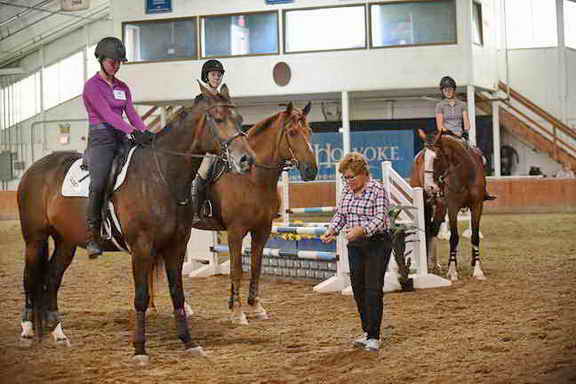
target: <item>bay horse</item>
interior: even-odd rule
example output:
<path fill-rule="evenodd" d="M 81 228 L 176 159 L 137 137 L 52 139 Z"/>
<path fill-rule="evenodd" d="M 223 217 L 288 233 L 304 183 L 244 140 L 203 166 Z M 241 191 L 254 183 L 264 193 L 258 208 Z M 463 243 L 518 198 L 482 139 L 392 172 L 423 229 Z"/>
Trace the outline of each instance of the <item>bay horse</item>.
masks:
<path fill-rule="evenodd" d="M 425 192 L 425 217 L 427 229 L 427 245 L 431 245 L 431 237 L 436 237 L 447 210 L 449 219 L 450 233 L 450 250 L 447 275 L 453 281 L 458 280 L 457 263 L 458 246 L 459 240 L 457 215 L 462 208 L 470 208 L 471 216 L 471 235 L 473 278 L 480 280 L 486 279 L 480 263 L 480 243 L 479 226 L 486 194 L 486 181 L 484 167 L 481 157 L 470 147 L 460 139 L 453 136 L 439 132 L 432 136 L 427 136 L 419 130 L 420 137 L 425 141 L 428 148 L 436 153 L 433 168 L 433 176 L 440 189 L 440 195 L 431 195 Z M 411 185 L 424 187 L 423 178 L 424 169 L 423 153 L 416 158 L 411 177 Z M 429 263 L 436 263 L 431 254 L 432 250 L 428 247 Z"/>
<path fill-rule="evenodd" d="M 231 288 L 229 302 L 232 321 L 241 324 L 248 324 L 240 302 L 240 290 L 242 275 L 242 242 L 247 233 L 251 234 L 251 273 L 247 302 L 258 319 L 267 319 L 267 314 L 260 301 L 259 294 L 259 284 L 263 249 L 270 235 L 273 220 L 277 217 L 280 206 L 280 200 L 277 188 L 278 179 L 286 165 L 291 163 L 298 169 L 303 180 L 308 181 L 315 179 L 318 171 L 315 154 L 310 143 L 311 130 L 307 121 L 307 116 L 311 108 L 311 103 L 307 104 L 302 111 L 289 103 L 286 110 L 260 121 L 248 130 L 247 141 L 256 154 L 256 160 L 250 173 L 245 175 L 226 173 L 210 186 L 208 192 L 209 199 L 213 202 L 213 210 L 216 220 L 211 223 L 201 222 L 195 224 L 194 228 L 208 230 L 227 230 L 230 255 L 230 268 Z"/>
<path fill-rule="evenodd" d="M 190 334 L 185 311 L 182 281 L 182 267 L 191 230 L 192 210 L 188 201 L 191 183 L 204 154 L 212 153 L 227 159 L 234 173 L 247 173 L 255 157 L 240 127 L 240 117 L 230 99 L 228 88 L 224 85 L 220 93 L 214 96 L 200 84 L 204 99 L 198 105 L 182 110 L 169 126 L 156 136 L 151 146 L 136 148 L 125 181 L 111 196 L 127 244 L 131 254 L 135 290 L 134 305 L 136 312 L 136 324 L 133 337 L 134 361 L 144 366 L 149 360 L 145 347 L 145 319 L 150 297 L 148 283 L 152 272 L 164 264 L 174 310 L 177 333 L 187 352 L 203 356 L 203 349 L 194 342 Z M 87 197 L 63 197 L 61 193 L 62 183 L 67 170 L 81 155 L 76 152 L 54 152 L 35 162 L 23 175 L 17 193 L 22 233 L 25 243 L 25 261 L 24 276 L 25 304 L 22 320 L 22 339 L 30 341 L 36 331 L 40 339 L 45 327 L 51 330 L 56 342 L 70 345 L 59 318 L 57 295 L 65 272 L 72 260 L 78 246 L 85 247 L 88 236 L 86 220 Z M 50 236 L 54 242 L 54 250 L 50 258 L 48 242 Z"/>

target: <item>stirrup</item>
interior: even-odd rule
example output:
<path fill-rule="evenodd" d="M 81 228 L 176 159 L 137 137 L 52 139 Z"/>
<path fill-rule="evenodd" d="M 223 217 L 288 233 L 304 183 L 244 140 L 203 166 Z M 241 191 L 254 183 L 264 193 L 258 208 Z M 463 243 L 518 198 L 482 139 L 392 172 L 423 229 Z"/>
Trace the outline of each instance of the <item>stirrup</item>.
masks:
<path fill-rule="evenodd" d="M 92 241 L 89 241 L 86 247 L 86 250 L 90 259 L 96 259 L 102 254 L 102 250 L 98 244 L 95 240 L 90 240 Z"/>

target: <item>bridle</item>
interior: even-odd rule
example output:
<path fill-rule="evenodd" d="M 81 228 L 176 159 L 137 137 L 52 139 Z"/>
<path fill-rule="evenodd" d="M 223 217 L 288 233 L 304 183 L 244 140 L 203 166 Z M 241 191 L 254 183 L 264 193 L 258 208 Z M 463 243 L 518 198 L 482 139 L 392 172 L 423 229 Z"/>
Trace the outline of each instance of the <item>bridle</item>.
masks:
<path fill-rule="evenodd" d="M 299 167 L 299 162 L 296 156 L 293 148 L 288 137 L 288 133 L 287 133 L 289 125 L 293 123 L 288 119 L 284 123 L 281 131 L 276 142 L 275 151 L 279 149 L 283 139 L 285 138 L 291 158 L 287 160 L 281 160 L 275 165 L 271 165 L 259 163 L 254 163 L 254 166 L 261 168 L 275 170 L 280 170 L 284 171 L 293 169 Z M 302 122 L 298 120 L 298 123 L 301 127 Z"/>
<path fill-rule="evenodd" d="M 150 146 L 155 161 L 156 167 L 161 179 L 177 202 L 178 205 L 183 206 L 189 205 L 190 201 L 189 196 L 182 200 L 178 198 L 165 177 L 162 171 L 158 157 L 158 153 L 162 153 L 189 158 L 195 158 L 214 157 L 223 162 L 226 169 L 231 169 L 230 150 L 230 146 L 235 139 L 247 136 L 242 130 L 238 129 L 236 134 L 229 138 L 225 139 L 221 139 L 216 132 L 216 123 L 210 114 L 209 111 L 217 107 L 236 108 L 236 105 L 229 103 L 218 103 L 210 106 L 204 110 L 204 117 L 207 122 L 208 128 L 213 140 L 217 141 L 220 146 L 220 150 L 217 155 L 209 154 L 202 155 L 183 152 L 160 149 L 156 147 L 156 137 L 155 135 Z M 198 132 L 195 132 L 194 141 L 197 141 Z M 205 128 L 203 124 L 201 128 Z"/>

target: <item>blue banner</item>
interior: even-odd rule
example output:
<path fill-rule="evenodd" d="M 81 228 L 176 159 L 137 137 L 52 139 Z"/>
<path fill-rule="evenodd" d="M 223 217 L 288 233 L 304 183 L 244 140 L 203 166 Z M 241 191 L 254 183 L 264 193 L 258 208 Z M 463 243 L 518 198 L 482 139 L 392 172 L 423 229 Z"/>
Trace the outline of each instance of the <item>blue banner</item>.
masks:
<path fill-rule="evenodd" d="M 172 0 L 146 0 L 146 14 L 161 13 L 168 12 L 172 12 Z"/>
<path fill-rule="evenodd" d="M 351 132 L 351 143 L 352 151 L 362 153 L 368 160 L 372 176 L 378 179 L 382 178 L 381 165 L 382 161 L 392 161 L 392 165 L 395 171 L 405 178 L 409 178 L 414 152 L 414 141 L 413 130 L 385 130 L 387 131 Z M 319 170 L 317 180 L 335 180 L 336 164 L 343 156 L 342 134 L 334 132 L 327 133 L 315 133 L 312 137 L 312 144 L 315 152 Z M 290 181 L 301 181 L 298 170 L 292 170 L 290 174 Z"/>

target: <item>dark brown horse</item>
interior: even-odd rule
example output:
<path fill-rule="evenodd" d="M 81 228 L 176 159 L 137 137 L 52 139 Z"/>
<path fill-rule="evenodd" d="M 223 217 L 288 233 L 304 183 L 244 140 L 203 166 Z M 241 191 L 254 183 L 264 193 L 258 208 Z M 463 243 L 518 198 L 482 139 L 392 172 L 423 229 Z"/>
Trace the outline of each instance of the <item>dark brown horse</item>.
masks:
<path fill-rule="evenodd" d="M 276 114 L 254 125 L 248 132 L 248 142 L 256 154 L 256 161 L 250 174 L 246 175 L 225 174 L 210 187 L 209 195 L 214 204 L 214 211 L 217 217 L 218 225 L 197 224 L 194 228 L 212 230 L 227 230 L 231 264 L 230 266 L 231 288 L 229 307 L 232 312 L 232 321 L 247 325 L 246 317 L 242 309 L 240 298 L 240 289 L 242 274 L 242 242 L 247 233 L 251 233 L 251 276 L 247 303 L 258 319 L 267 319 L 267 314 L 259 299 L 259 282 L 263 249 L 270 235 L 273 219 L 277 217 L 280 205 L 277 184 L 282 171 L 288 162 L 298 168 L 303 181 L 315 180 L 317 173 L 316 158 L 310 143 L 311 130 L 306 119 L 310 109 L 310 103 L 302 110 L 296 109 L 290 103 L 285 111 Z"/>
<path fill-rule="evenodd" d="M 483 206 L 486 195 L 486 181 L 483 163 L 481 157 L 470 147 L 461 140 L 452 136 L 439 133 L 428 138 L 420 132 L 420 136 L 425 140 L 428 148 L 436 153 L 436 157 L 434 161 L 434 178 L 441 191 L 439 195 L 435 195 L 425 192 L 425 210 L 426 232 L 429 266 L 434 269 L 436 263 L 432 248 L 435 243 L 431 240 L 436 237 L 447 210 L 449 219 L 450 233 L 450 253 L 448 267 L 448 277 L 452 280 L 458 280 L 457 265 L 457 258 L 459 238 L 457 220 L 458 213 L 463 207 L 471 210 L 471 229 L 472 257 L 471 264 L 474 268 L 473 277 L 480 280 L 485 280 L 485 276 L 481 268 L 479 247 L 480 243 L 479 229 Z M 411 185 L 424 187 L 424 157 L 422 152 L 415 160 L 411 178 Z"/>
<path fill-rule="evenodd" d="M 149 302 L 148 280 L 157 266 L 164 263 L 172 300 L 178 335 L 188 352 L 203 354 L 202 348 L 195 343 L 190 334 L 184 308 L 184 297 L 182 283 L 182 266 L 191 229 L 191 207 L 187 203 L 191 183 L 203 155 L 208 152 L 225 156 L 234 172 L 249 172 L 254 155 L 240 129 L 240 118 L 230 100 L 227 87 L 223 86 L 220 94 L 212 95 L 201 85 L 204 98 L 200 104 L 182 111 L 170 126 L 157 136 L 152 146 L 136 149 L 124 183 L 111 197 L 127 244 L 131 252 L 135 293 L 136 324 L 133 342 L 135 353 L 134 359 L 144 365 L 148 360 L 145 345 L 145 317 Z M 78 246 L 85 246 L 87 239 L 86 213 L 88 199 L 79 197 L 63 197 L 60 193 L 64 177 L 70 165 L 81 156 L 74 152 L 56 152 L 37 161 L 24 173 L 17 192 L 22 232 L 26 247 L 24 281 L 26 299 L 22 323 L 22 339 L 31 339 L 34 328 L 41 338 L 44 326 L 51 330 L 57 342 L 68 343 L 59 319 L 57 296 L 64 273 L 70 264 Z M 48 253 L 48 240 L 51 236 L 54 242 L 54 249 L 51 258 Z"/>

